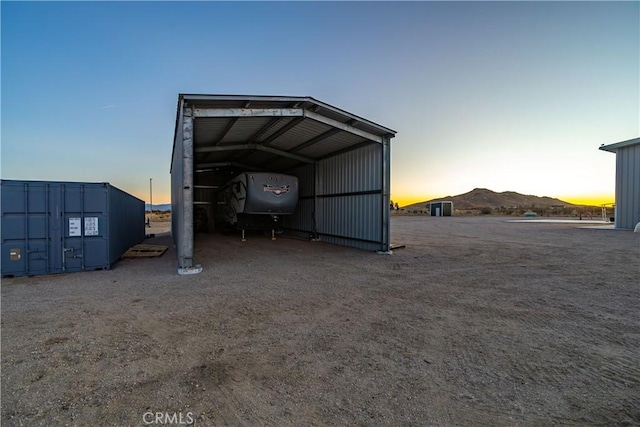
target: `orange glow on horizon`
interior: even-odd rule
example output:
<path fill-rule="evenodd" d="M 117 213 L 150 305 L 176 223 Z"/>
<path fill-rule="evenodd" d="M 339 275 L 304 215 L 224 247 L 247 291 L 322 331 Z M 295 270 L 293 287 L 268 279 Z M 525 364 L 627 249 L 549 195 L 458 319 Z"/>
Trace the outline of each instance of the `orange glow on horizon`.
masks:
<path fill-rule="evenodd" d="M 603 204 L 613 204 L 615 201 L 615 197 L 612 195 L 595 195 L 593 196 L 575 196 L 557 197 L 558 199 L 577 205 L 600 206 Z"/>
<path fill-rule="evenodd" d="M 603 204 L 610 204 L 614 203 L 615 199 L 614 195 L 603 194 L 605 195 L 594 195 L 586 196 L 588 195 L 572 196 L 549 196 L 575 205 L 600 206 Z M 391 197 L 392 201 L 402 207 L 439 198 L 445 198 L 446 196 L 427 196 L 403 196 Z"/>
<path fill-rule="evenodd" d="M 402 196 L 400 197 L 391 197 L 391 199 L 394 203 L 398 203 L 399 207 L 402 207 L 417 203 L 423 202 L 437 198 L 438 196 Z"/>
<path fill-rule="evenodd" d="M 587 195 L 565 196 L 550 196 L 572 204 L 579 205 L 599 206 L 603 204 L 614 204 L 615 198 L 613 194 L 602 194 L 600 195 Z M 395 196 L 391 195 L 391 200 L 395 203 L 402 207 L 439 198 L 445 198 L 447 195 L 403 195 Z M 153 199 L 153 205 L 167 204 L 171 204 L 171 199 L 170 194 L 160 193 L 156 194 L 154 190 Z M 145 201 L 145 203 L 149 203 L 149 194 L 136 194 L 134 191 L 133 195 Z"/>

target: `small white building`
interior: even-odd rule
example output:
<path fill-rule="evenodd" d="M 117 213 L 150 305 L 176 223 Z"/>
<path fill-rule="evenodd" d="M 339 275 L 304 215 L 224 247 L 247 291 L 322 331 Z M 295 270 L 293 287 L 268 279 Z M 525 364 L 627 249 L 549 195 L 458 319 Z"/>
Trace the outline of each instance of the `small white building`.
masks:
<path fill-rule="evenodd" d="M 616 177 L 615 200 L 615 227 L 623 229 L 633 229 L 640 221 L 640 138 L 637 138 L 608 145 L 602 145 L 599 149 L 605 151 L 611 152 L 616 154 Z"/>

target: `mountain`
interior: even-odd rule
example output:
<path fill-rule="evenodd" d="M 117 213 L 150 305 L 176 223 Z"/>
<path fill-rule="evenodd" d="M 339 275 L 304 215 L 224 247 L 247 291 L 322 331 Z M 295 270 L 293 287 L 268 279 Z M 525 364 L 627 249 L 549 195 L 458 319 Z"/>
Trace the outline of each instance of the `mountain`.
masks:
<path fill-rule="evenodd" d="M 171 204 L 154 204 L 153 206 L 153 210 L 156 211 L 170 211 L 171 209 Z M 148 211 L 149 211 L 150 204 L 145 204 L 145 210 Z"/>
<path fill-rule="evenodd" d="M 575 205 L 555 198 L 526 195 L 511 191 L 498 193 L 485 188 L 477 188 L 469 192 L 454 196 L 447 196 L 405 206 L 404 208 L 409 208 L 424 209 L 429 202 L 436 201 L 452 201 L 455 209 L 478 209 L 488 207 L 494 208 L 505 207 L 519 207 L 528 208 L 532 206 L 547 208 L 553 206 L 564 206 L 569 207 Z"/>

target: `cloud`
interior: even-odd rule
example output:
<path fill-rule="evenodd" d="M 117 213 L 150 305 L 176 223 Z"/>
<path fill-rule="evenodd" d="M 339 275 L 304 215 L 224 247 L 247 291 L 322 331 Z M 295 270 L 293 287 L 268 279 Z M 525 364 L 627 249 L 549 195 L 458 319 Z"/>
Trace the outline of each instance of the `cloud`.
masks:
<path fill-rule="evenodd" d="M 110 105 L 105 105 L 100 108 L 102 109 L 107 109 L 116 107 L 116 105 L 114 104 L 108 104 Z"/>

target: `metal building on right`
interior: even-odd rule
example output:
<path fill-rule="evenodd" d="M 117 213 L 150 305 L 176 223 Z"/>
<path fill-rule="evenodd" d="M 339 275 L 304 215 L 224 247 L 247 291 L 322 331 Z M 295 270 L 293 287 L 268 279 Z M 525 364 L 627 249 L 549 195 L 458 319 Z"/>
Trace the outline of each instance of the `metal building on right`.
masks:
<path fill-rule="evenodd" d="M 616 174 L 615 197 L 615 227 L 623 229 L 633 229 L 640 221 L 640 138 L 633 139 L 599 147 L 600 150 L 611 152 L 616 154 Z"/>

